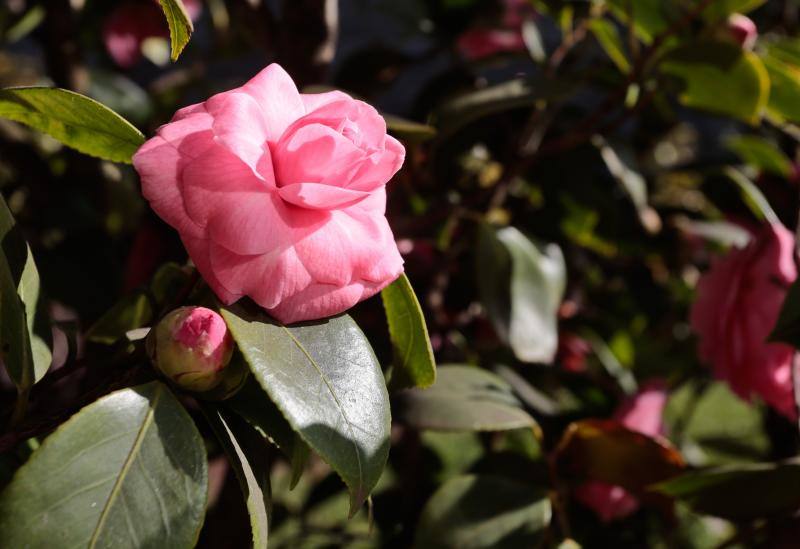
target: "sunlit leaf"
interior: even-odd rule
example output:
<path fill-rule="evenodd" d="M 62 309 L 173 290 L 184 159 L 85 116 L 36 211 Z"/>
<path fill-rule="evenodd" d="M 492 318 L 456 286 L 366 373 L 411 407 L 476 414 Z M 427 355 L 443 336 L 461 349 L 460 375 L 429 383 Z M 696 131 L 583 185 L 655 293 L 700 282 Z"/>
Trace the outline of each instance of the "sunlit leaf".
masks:
<path fill-rule="evenodd" d="M 551 518 L 551 506 L 546 490 L 500 477 L 466 475 L 452 479 L 440 487 L 423 508 L 415 540 L 415 548 L 441 548 L 464 549 L 537 547 L 543 539 Z"/>
<path fill-rule="evenodd" d="M 566 283 L 566 273 L 563 255 L 556 244 L 539 247 L 518 230 L 512 227 L 497 229 L 484 224 L 479 231 L 477 258 L 478 281 L 481 299 L 500 338 L 509 344 L 519 360 L 530 362 L 548 363 L 552 361 L 558 345 L 557 324 L 557 311 L 562 299 Z"/>
<path fill-rule="evenodd" d="M 130 163 L 133 154 L 144 142 L 143 134 L 118 114 L 96 101 L 74 92 L 57 88 L 33 87 L 0 89 L 0 117 L 11 119 L 48 134 L 65 144 L 83 153 L 111 161 Z"/>
<path fill-rule="evenodd" d="M 392 372 L 392 384 L 397 387 L 428 387 L 436 380 L 436 366 L 424 316 L 414 290 L 405 274 L 401 274 L 399 278 L 383 290 L 381 294 L 387 318 L 394 357 L 394 368 Z"/>
<path fill-rule="evenodd" d="M 194 30 L 193 24 L 183 3 L 182 0 L 158 0 L 161 6 L 167 20 L 170 33 L 171 51 L 171 57 L 172 61 L 176 61 L 185 47 L 187 45 Z"/>
<path fill-rule="evenodd" d="M 351 513 L 357 511 L 379 479 L 387 459 L 389 447 L 390 411 L 388 396 L 381 369 L 365 336 L 349 316 L 344 315 L 324 320 L 283 326 L 260 312 L 249 313 L 241 307 L 221 311 L 229 328 L 254 377 L 277 406 L 293 428 L 342 478 L 349 488 L 351 496 Z"/>

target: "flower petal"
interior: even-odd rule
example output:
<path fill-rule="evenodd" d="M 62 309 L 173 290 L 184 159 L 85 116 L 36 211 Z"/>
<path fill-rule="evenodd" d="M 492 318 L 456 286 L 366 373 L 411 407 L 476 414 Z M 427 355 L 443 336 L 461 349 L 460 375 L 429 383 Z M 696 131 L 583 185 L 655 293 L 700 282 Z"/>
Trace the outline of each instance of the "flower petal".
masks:
<path fill-rule="evenodd" d="M 291 78 L 279 64 L 271 64 L 246 83 L 241 90 L 254 98 L 263 111 L 266 125 L 267 140 L 271 143 L 277 142 L 286 129 L 296 120 L 305 115 L 305 108 L 295 85 Z"/>
<path fill-rule="evenodd" d="M 227 148 L 246 163 L 255 173 L 259 174 L 271 181 L 273 177 L 268 147 L 266 145 L 268 131 L 264 113 L 259 105 L 249 94 L 233 91 L 215 95 L 206 102 L 206 109 L 214 117 L 213 130 L 217 141 Z"/>
<path fill-rule="evenodd" d="M 288 202 L 300 207 L 321 210 L 330 210 L 349 207 L 369 196 L 368 192 L 354 190 L 317 183 L 295 183 L 280 187 L 278 191 L 281 197 Z"/>

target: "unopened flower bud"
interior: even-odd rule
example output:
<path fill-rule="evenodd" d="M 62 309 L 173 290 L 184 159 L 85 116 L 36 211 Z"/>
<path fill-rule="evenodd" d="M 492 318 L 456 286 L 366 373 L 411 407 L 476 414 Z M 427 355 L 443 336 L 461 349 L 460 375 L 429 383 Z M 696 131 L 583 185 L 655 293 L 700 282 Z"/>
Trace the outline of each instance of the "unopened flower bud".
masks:
<path fill-rule="evenodd" d="M 748 17 L 738 13 L 734 13 L 729 16 L 726 23 L 728 37 L 738 44 L 744 49 L 751 50 L 754 46 L 758 36 L 757 28 L 754 22 Z"/>
<path fill-rule="evenodd" d="M 182 388 L 193 391 L 207 391 L 215 387 L 222 381 L 224 368 L 230 363 L 233 350 L 233 341 L 221 316 L 212 310 L 202 307 L 182 307 L 171 312 L 162 319 L 151 335 L 148 346 L 153 363 L 161 372 Z"/>

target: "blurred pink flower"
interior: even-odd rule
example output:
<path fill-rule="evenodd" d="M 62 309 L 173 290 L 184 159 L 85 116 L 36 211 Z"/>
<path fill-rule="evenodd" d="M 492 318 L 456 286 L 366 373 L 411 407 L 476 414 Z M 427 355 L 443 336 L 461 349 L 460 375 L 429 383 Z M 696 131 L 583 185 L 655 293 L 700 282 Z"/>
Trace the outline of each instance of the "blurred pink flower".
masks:
<path fill-rule="evenodd" d="M 587 341 L 577 335 L 567 332 L 559 334 L 559 341 L 556 359 L 556 363 L 560 364 L 564 370 L 571 372 L 582 372 L 586 370 L 586 357 L 591 351 L 591 347 Z"/>
<path fill-rule="evenodd" d="M 612 417 L 629 429 L 650 436 L 662 435 L 663 431 L 663 413 L 668 394 L 665 384 L 659 380 L 652 380 L 642 386 L 637 394 L 623 402 Z M 639 501 L 622 487 L 596 481 L 590 481 L 578 487 L 575 492 L 575 498 L 595 512 L 604 523 L 627 517 L 638 509 Z"/>
<path fill-rule="evenodd" d="M 473 60 L 479 60 L 500 53 L 525 51 L 526 47 L 522 33 L 523 24 L 527 18 L 535 16 L 536 12 L 527 0 L 503 0 L 503 12 L 499 28 L 485 27 L 474 27 L 461 34 L 457 41 L 457 48 L 466 59 Z"/>
<path fill-rule="evenodd" d="M 697 290 L 697 297 L 691 312 L 691 325 L 700 338 L 699 349 L 700 357 L 712 365 L 716 377 L 727 382 L 735 393 L 747 401 L 757 395 L 787 417 L 795 417 L 791 379 L 791 363 L 794 351 L 791 346 L 780 343 L 766 343 L 767 338 L 776 323 L 784 298 L 790 285 L 798 277 L 794 259 L 795 241 L 793 234 L 779 223 L 761 227 L 746 247 L 732 250 L 725 256 L 714 261 L 709 271 L 700 278 Z"/>
<path fill-rule="evenodd" d="M 169 38 L 169 31 L 166 21 L 157 0 L 131 0 L 120 4 L 109 14 L 104 23 L 102 33 L 106 49 L 116 64 L 123 68 L 129 68 L 136 64 L 142 57 L 141 46 L 146 39 L 155 37 Z M 202 5 L 201 0 L 184 0 L 184 5 L 190 18 L 194 21 L 198 19 L 202 12 Z"/>
<path fill-rule="evenodd" d="M 143 194 L 157 214 L 178 230 L 192 260 L 216 295 L 227 304 L 247 295 L 284 323 L 334 316 L 378 292 L 401 274 L 404 264 L 385 216 L 386 184 L 401 167 L 406 152 L 401 144 L 386 133 L 385 121 L 374 108 L 343 93 L 299 94 L 290 76 L 279 66 L 273 63 L 240 88 L 215 95 L 203 103 L 183 108 L 135 153 L 133 163 L 141 178 Z"/>

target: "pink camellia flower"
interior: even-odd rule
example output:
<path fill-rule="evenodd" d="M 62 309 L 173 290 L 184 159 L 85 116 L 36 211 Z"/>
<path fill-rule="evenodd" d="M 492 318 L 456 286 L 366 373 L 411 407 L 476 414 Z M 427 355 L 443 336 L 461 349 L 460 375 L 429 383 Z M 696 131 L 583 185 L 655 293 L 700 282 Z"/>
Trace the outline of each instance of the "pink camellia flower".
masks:
<path fill-rule="evenodd" d="M 726 23 L 728 35 L 738 44 L 744 49 L 751 50 L 755 45 L 758 35 L 757 27 L 753 21 L 748 17 L 742 14 L 734 13 L 729 16 Z"/>
<path fill-rule="evenodd" d="M 792 346 L 780 343 L 766 343 L 767 338 L 776 323 L 784 298 L 790 285 L 798 276 L 794 260 L 795 240 L 791 232 L 779 224 L 771 224 L 760 229 L 745 248 L 733 250 L 723 257 L 713 262 L 709 271 L 700 278 L 697 290 L 697 297 L 691 312 L 691 325 L 700 338 L 699 349 L 700 357 L 712 365 L 716 377 L 727 382 L 735 393 L 747 401 L 757 394 L 767 403 L 788 417 L 795 417 L 791 379 Z"/>
<path fill-rule="evenodd" d="M 154 330 L 154 334 L 148 343 L 151 358 L 158 369 L 175 383 L 185 389 L 195 391 L 206 391 L 218 385 L 222 380 L 224 369 L 231 360 L 233 349 L 233 342 L 223 318 L 217 313 L 204 307 L 181 307 L 171 312 L 162 319 Z"/>
<path fill-rule="evenodd" d="M 663 412 L 667 399 L 666 385 L 660 380 L 654 380 L 642 386 L 637 394 L 623 402 L 612 417 L 629 429 L 650 436 L 662 435 L 663 431 Z M 595 512 L 604 523 L 627 517 L 639 508 L 639 500 L 622 487 L 596 481 L 589 481 L 576 489 L 575 498 Z"/>
<path fill-rule="evenodd" d="M 229 304 L 246 295 L 284 323 L 334 316 L 378 292 L 401 274 L 403 262 L 385 216 L 385 185 L 402 165 L 405 153 L 402 144 L 386 134 L 386 123 L 374 108 L 343 93 L 299 94 L 289 75 L 279 66 L 273 63 L 240 88 L 215 95 L 203 103 L 183 108 L 134 154 L 133 163 L 141 177 L 144 195 L 158 215 L 178 230 L 193 262 L 220 299 Z"/>
<path fill-rule="evenodd" d="M 107 17 L 103 26 L 102 34 L 104 43 L 109 54 L 117 65 L 123 68 L 130 68 L 142 58 L 141 45 L 147 38 L 169 38 L 169 31 L 166 21 L 157 0 L 132 0 L 127 2 L 120 3 Z M 202 4 L 200 0 L 184 0 L 183 2 L 188 14 L 193 21 L 197 20 L 202 12 Z"/>

